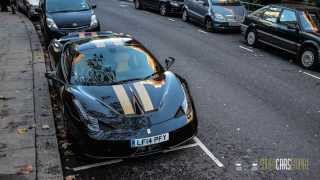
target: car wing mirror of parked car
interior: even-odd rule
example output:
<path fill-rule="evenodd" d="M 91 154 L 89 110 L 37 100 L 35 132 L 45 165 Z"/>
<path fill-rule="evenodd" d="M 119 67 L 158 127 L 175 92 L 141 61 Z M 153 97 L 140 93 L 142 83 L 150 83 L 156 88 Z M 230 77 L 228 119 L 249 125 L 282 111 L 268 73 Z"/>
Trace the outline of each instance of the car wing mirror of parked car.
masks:
<path fill-rule="evenodd" d="M 93 4 L 91 5 L 92 9 L 93 9 L 97 8 L 97 5 L 95 4 Z"/>
<path fill-rule="evenodd" d="M 168 71 L 173 64 L 174 64 L 175 60 L 176 59 L 172 57 L 168 57 L 165 61 L 165 67 Z"/>
<path fill-rule="evenodd" d="M 297 24 L 288 24 L 287 27 L 289 30 L 294 30 L 298 32 L 299 30 L 299 28 Z"/>
<path fill-rule="evenodd" d="M 55 53 L 60 53 L 62 51 L 63 47 L 64 46 L 60 43 L 61 42 L 56 39 L 53 39 L 51 42 L 51 46 L 52 46 Z"/>
<path fill-rule="evenodd" d="M 56 76 L 56 71 L 50 71 L 45 73 L 45 77 L 49 80 L 52 80 L 57 82 L 63 85 L 65 85 L 65 82 L 64 82 Z"/>

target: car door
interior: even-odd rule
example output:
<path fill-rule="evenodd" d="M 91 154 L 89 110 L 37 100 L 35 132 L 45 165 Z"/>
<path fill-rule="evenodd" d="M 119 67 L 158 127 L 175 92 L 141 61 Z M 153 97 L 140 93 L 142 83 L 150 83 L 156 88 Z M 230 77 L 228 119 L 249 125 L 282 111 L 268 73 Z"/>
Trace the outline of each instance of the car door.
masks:
<path fill-rule="evenodd" d="M 294 54 L 298 51 L 299 41 L 299 29 L 298 20 L 297 16 L 296 11 L 288 9 L 283 9 L 280 16 L 279 20 L 275 29 L 275 32 L 276 44 L 285 50 L 289 52 Z"/>
<path fill-rule="evenodd" d="M 188 15 L 192 18 L 196 18 L 197 16 L 196 8 L 196 4 L 197 4 L 199 0 L 185 0 L 185 5 L 186 5 L 188 9 L 188 13 L 189 13 Z"/>
<path fill-rule="evenodd" d="M 257 28 L 259 40 L 260 41 L 267 44 L 272 45 L 276 43 L 275 39 L 274 38 L 275 29 L 277 25 L 278 19 L 282 10 L 282 8 L 275 6 L 270 6 L 263 14 L 261 19 L 260 20 L 257 24 Z"/>
<path fill-rule="evenodd" d="M 208 5 L 208 0 L 196 0 L 194 4 L 194 19 L 195 17 L 198 21 L 203 22 L 203 21 L 205 14 L 207 14 L 208 11 L 207 10 L 209 6 Z"/>

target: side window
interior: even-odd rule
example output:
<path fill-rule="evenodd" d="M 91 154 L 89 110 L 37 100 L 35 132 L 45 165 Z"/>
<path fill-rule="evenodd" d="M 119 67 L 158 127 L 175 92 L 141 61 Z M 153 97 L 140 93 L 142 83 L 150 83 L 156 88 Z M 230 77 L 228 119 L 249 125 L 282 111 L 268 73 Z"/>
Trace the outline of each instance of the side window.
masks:
<path fill-rule="evenodd" d="M 271 7 L 265 11 L 263 15 L 262 19 L 273 23 L 276 23 L 279 16 L 280 16 L 281 8 L 275 7 Z"/>
<path fill-rule="evenodd" d="M 297 20 L 296 13 L 294 11 L 290 10 L 283 10 L 283 11 L 280 17 L 279 23 L 284 25 L 288 25 L 291 24 L 295 25 L 297 24 Z"/>

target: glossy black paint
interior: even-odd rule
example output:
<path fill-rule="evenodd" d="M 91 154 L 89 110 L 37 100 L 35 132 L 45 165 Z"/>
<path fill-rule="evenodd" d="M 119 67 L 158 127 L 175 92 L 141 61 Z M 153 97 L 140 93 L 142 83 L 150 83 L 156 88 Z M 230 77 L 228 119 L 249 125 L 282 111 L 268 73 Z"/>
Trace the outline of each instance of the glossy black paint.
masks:
<path fill-rule="evenodd" d="M 91 16 L 95 14 L 93 8 L 96 5 L 93 5 L 88 2 L 89 6 L 90 4 L 90 9 L 85 11 L 80 11 L 76 12 L 72 11 L 66 12 L 48 12 L 48 7 L 46 7 L 46 1 L 48 0 L 40 0 L 40 6 L 38 10 L 40 14 L 40 20 L 41 30 L 47 42 L 55 38 L 59 38 L 73 32 L 95 32 L 100 31 L 100 25 L 99 20 L 97 25 L 92 27 L 91 25 L 90 27 L 91 20 Z M 57 27 L 58 28 L 49 28 L 47 18 L 51 19 L 56 23 Z"/>
<path fill-rule="evenodd" d="M 320 9 L 315 7 L 301 5 L 289 4 L 283 4 L 279 5 L 277 4 L 275 5 L 270 5 L 260 9 L 247 16 L 245 20 L 241 26 L 241 30 L 244 38 L 246 39 L 249 31 L 255 31 L 257 35 L 257 41 L 264 44 L 271 46 L 296 56 L 298 59 L 301 58 L 301 53 L 303 53 L 305 49 L 310 48 L 310 47 L 315 49 L 317 58 L 316 60 L 316 64 L 320 63 L 319 62 L 320 44 L 320 31 L 307 31 L 302 28 L 301 21 L 298 14 L 308 11 L 315 11 L 320 12 Z M 297 26 L 283 24 L 280 22 L 280 18 L 284 10 L 288 10 L 294 12 L 297 18 Z M 271 8 L 276 8 L 280 9 L 280 14 L 275 21 L 276 22 L 271 22 L 263 19 L 264 12 Z"/>
<path fill-rule="evenodd" d="M 66 74 L 64 64 L 65 62 L 61 55 L 66 50 L 66 46 L 74 44 L 81 46 L 81 39 L 86 39 L 89 43 L 93 38 L 108 39 L 112 38 L 116 41 L 123 38 L 130 39 L 134 44 L 139 46 L 143 51 L 151 53 L 137 41 L 128 36 L 115 34 L 108 32 L 95 33 L 89 33 L 80 35 L 76 33 L 53 41 L 49 46 L 49 53 L 51 61 L 57 65 L 52 65 L 55 73 L 46 73 L 47 78 L 51 79 L 55 88 L 60 93 L 60 99 L 63 105 L 64 112 L 63 114 L 70 134 L 81 153 L 97 158 L 117 158 L 142 156 L 160 152 L 166 149 L 176 146 L 189 140 L 197 133 L 197 119 L 196 112 L 187 83 L 183 78 L 171 72 L 161 68 L 163 72 L 158 76 L 147 80 L 127 82 L 122 84 L 130 100 L 136 101 L 137 90 L 134 90 L 133 84 L 138 82 L 143 83 L 145 88 L 149 95 L 154 107 L 154 111 L 146 112 L 137 111 L 132 115 L 125 114 L 117 96 L 111 85 L 101 86 L 93 86 L 71 85 L 63 74 Z M 132 139 L 155 136 L 164 133 L 169 133 L 170 140 L 164 143 L 138 148 L 131 148 L 130 145 Z M 91 121 L 85 118 L 88 115 L 98 119 L 100 131 L 103 131 L 103 136 L 96 136 L 96 132 L 92 132 L 89 127 Z M 192 111 L 192 118 L 181 111 L 182 102 L 186 97 Z M 79 103 L 83 107 L 79 109 Z M 151 133 L 147 131 L 147 129 L 151 129 Z"/>
<path fill-rule="evenodd" d="M 167 13 L 170 14 L 181 14 L 184 3 L 184 0 L 134 0 L 134 3 L 136 3 L 136 1 L 139 1 L 140 4 L 142 9 L 150 9 L 158 11 L 160 11 L 160 7 L 161 5 L 165 5 L 167 9 Z"/>
<path fill-rule="evenodd" d="M 208 20 L 210 20 L 211 21 L 213 30 L 218 30 L 239 29 L 240 27 L 240 22 L 242 22 L 243 21 L 246 14 L 246 9 L 240 3 L 238 4 L 213 4 L 211 0 L 196 0 L 198 1 L 190 0 L 185 0 L 184 10 L 187 12 L 188 18 L 201 24 L 205 25 Z M 219 21 L 215 18 L 215 14 L 223 15 L 224 19 L 225 20 L 219 20 Z"/>

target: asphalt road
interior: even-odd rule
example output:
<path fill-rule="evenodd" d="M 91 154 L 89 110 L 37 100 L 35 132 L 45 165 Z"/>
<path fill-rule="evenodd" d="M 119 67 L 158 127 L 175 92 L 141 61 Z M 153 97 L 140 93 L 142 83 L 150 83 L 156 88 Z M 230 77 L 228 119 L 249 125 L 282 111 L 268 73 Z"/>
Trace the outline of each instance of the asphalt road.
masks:
<path fill-rule="evenodd" d="M 293 57 L 277 52 L 277 50 L 263 47 L 253 49 L 243 44 L 239 33 L 205 33 L 200 26 L 190 23 L 184 23 L 177 17 L 163 17 L 154 12 L 135 10 L 130 2 L 114 0 L 97 0 L 97 7 L 96 12 L 101 22 L 102 30 L 106 30 L 130 34 L 147 46 L 162 63 L 167 56 L 176 57 L 176 62 L 171 70 L 187 79 L 194 97 L 199 120 L 199 128 L 198 137 L 209 150 L 225 167 L 219 167 L 199 146 L 180 151 L 143 158 L 135 159 L 112 165 L 77 172 L 81 180 L 93 178 L 98 179 L 320 179 L 320 173 L 320 100 L 319 96 L 320 90 L 320 72 L 307 71 L 292 62 Z M 251 169 L 252 163 L 259 162 L 264 158 L 303 158 L 309 161 L 308 169 L 299 171 L 285 171 L 263 170 L 259 166 L 257 171 Z M 236 170 L 236 162 L 241 164 L 243 170 Z"/>

